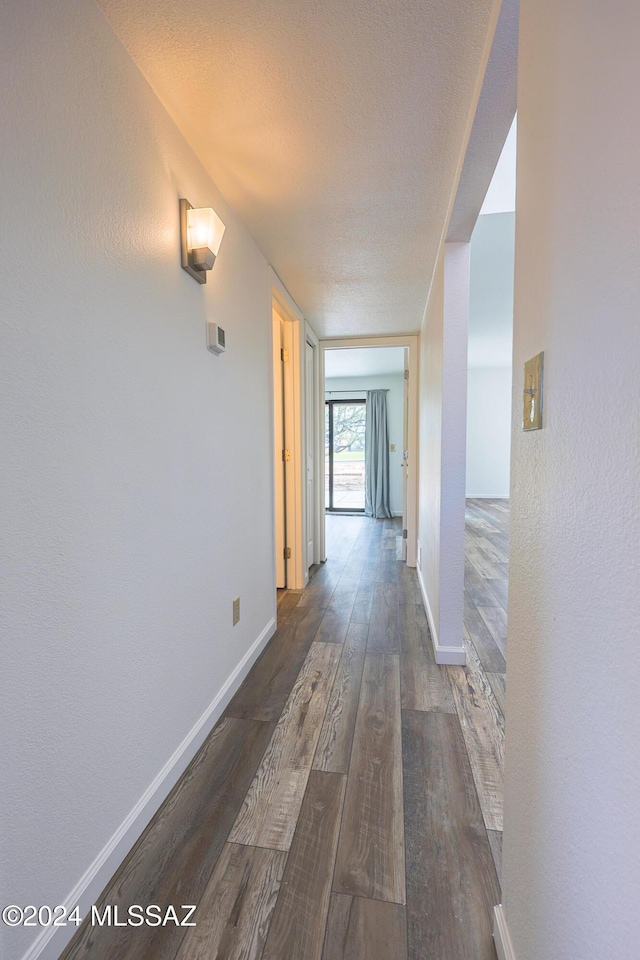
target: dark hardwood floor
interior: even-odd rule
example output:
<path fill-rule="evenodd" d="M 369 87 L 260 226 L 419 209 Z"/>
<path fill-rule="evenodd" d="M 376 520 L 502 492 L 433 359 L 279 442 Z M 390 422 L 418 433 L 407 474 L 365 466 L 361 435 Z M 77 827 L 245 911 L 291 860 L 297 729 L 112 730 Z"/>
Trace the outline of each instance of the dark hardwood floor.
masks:
<path fill-rule="evenodd" d="M 492 906 L 500 901 L 499 870 L 501 849 L 505 671 L 508 504 L 502 501 L 468 501 L 465 596 L 466 668 L 437 666 L 415 571 L 399 561 L 399 521 L 333 515 L 327 518 L 328 557 L 303 592 L 278 591 L 278 629 L 210 737 L 104 893 L 100 903 L 118 904 L 121 915 L 130 904 L 198 904 L 195 927 L 82 927 L 63 955 L 64 960 L 496 960 L 491 934 Z"/>

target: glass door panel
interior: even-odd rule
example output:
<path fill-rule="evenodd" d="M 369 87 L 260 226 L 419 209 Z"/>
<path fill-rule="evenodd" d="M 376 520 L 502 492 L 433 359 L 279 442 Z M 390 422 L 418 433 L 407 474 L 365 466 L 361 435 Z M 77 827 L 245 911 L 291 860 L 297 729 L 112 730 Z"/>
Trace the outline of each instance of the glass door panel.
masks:
<path fill-rule="evenodd" d="M 349 512 L 364 511 L 365 499 L 365 444 L 366 402 L 362 400 L 328 400 L 325 405 L 325 505 L 328 510 L 334 512 L 345 511 Z"/>

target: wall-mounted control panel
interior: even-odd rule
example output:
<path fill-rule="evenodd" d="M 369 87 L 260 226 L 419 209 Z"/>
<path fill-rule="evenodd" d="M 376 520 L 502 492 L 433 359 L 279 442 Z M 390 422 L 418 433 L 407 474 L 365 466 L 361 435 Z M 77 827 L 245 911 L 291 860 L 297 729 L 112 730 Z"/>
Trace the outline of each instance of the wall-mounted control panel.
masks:
<path fill-rule="evenodd" d="M 210 352 L 218 355 L 226 351 L 226 338 L 224 329 L 214 322 L 207 321 L 207 347 Z"/>

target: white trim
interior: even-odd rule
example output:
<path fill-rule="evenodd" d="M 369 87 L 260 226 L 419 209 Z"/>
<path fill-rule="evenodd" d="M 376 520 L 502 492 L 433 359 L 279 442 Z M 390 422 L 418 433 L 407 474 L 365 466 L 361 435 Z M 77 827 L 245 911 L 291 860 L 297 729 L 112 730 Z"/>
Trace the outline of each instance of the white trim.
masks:
<path fill-rule="evenodd" d="M 510 936 L 506 922 L 503 905 L 500 904 L 494 907 L 494 920 L 493 935 L 497 953 L 499 960 L 516 960 Z"/>
<path fill-rule="evenodd" d="M 137 803 L 106 844 L 64 901 L 68 913 L 78 904 L 81 916 L 86 916 L 122 862 L 187 768 L 209 735 L 233 696 L 276 629 L 276 620 L 272 618 L 228 678 L 213 700 L 165 764 Z M 46 927 L 23 955 L 22 960 L 56 960 L 76 932 L 76 928 L 72 925 L 65 927 Z"/>
<path fill-rule="evenodd" d="M 421 570 L 420 566 L 417 566 L 417 574 L 423 601 L 430 629 L 436 663 L 443 665 L 453 665 L 466 666 L 466 654 L 464 646 L 459 647 L 443 646 L 440 645 L 435 624 Z"/>
<path fill-rule="evenodd" d="M 319 528 L 318 547 L 319 563 L 326 562 L 326 535 L 324 473 L 325 465 L 324 460 L 325 454 L 324 450 L 325 436 L 325 374 L 324 351 L 321 340 L 319 341 L 318 358 L 318 392 L 317 396 L 318 408 L 318 441 L 320 453 L 320 462 L 322 466 L 323 475 L 316 489 L 317 508 Z"/>
<path fill-rule="evenodd" d="M 288 328 L 284 335 L 290 339 L 290 363 L 285 370 L 285 433 L 288 437 L 286 444 L 291 453 L 291 459 L 286 466 L 287 513 L 287 545 L 291 550 L 291 558 L 286 562 L 287 588 L 301 590 L 308 583 L 306 523 L 307 519 L 306 504 L 306 444 L 305 411 L 306 341 L 310 342 L 316 351 L 314 362 L 314 375 L 320 382 L 320 350 L 317 336 L 273 268 L 269 266 L 273 306 Z M 320 413 L 322 409 L 316 399 L 318 407 L 314 414 L 317 418 L 315 437 L 317 446 L 315 487 L 323 487 L 323 461 L 324 439 Z M 323 547 L 322 538 L 314 535 L 314 557 L 321 560 Z M 315 522 L 321 527 L 321 510 L 316 493 Z"/>
<path fill-rule="evenodd" d="M 291 459 L 286 465 L 286 483 L 287 545 L 291 550 L 291 558 L 286 561 L 287 588 L 299 590 L 303 588 L 308 580 L 308 572 L 305 561 L 306 556 L 305 515 L 304 509 L 306 492 L 303 477 L 304 433 L 303 422 L 305 347 L 308 325 L 301 310 L 272 267 L 269 265 L 269 272 L 273 307 L 285 322 L 287 329 L 285 335 L 290 338 L 290 362 L 285 369 L 285 428 L 286 444 L 291 453 Z"/>
<path fill-rule="evenodd" d="M 277 294 L 277 290 L 273 287 L 273 309 L 283 322 L 282 327 L 283 345 L 289 356 L 288 361 L 284 365 L 284 386 L 283 390 L 284 412 L 284 446 L 289 450 L 290 458 L 285 464 L 285 485 L 286 545 L 291 551 L 290 557 L 285 561 L 286 573 L 286 585 L 289 589 L 300 590 L 304 585 L 303 557 L 307 554 L 304 532 L 304 489 L 302 463 L 304 453 L 302 441 L 303 400 L 302 383 L 305 338 L 301 336 L 301 326 L 304 321 L 286 310 Z"/>
<path fill-rule="evenodd" d="M 300 321 L 304 321 L 304 315 L 275 271 L 272 266 L 269 266 L 270 282 L 273 297 L 286 314 L 289 314 L 291 319 L 295 319 Z"/>
<path fill-rule="evenodd" d="M 305 431 L 305 443 L 315 443 L 315 467 L 314 490 L 318 490 L 320 486 L 324 486 L 324 404 L 320 402 L 320 391 L 323 381 L 320 375 L 321 353 L 318 337 L 308 321 L 305 321 L 306 340 L 314 347 L 314 359 L 313 410 L 314 418 L 312 436 L 307 436 Z M 324 526 L 320 498 L 316 493 L 313 513 L 314 519 L 314 563 L 318 564 L 324 559 L 321 532 Z M 305 586 L 308 582 L 309 578 L 308 569 L 305 569 Z"/>

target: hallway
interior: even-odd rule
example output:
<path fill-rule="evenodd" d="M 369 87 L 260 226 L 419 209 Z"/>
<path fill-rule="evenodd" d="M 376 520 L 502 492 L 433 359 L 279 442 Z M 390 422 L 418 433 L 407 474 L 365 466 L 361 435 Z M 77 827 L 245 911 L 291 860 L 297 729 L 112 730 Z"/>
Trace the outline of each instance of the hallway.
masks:
<path fill-rule="evenodd" d="M 640 883 L 640 709 L 640 533 L 638 168 L 639 4 L 540 0 L 327 1 L 211 0 L 26 0 L 2 4 L 3 254 L 0 286 L 2 659 L 0 817 L 1 960 L 497 960 L 638 960 Z M 390 387 L 326 362 L 372 346 L 410 351 L 400 431 L 388 415 L 389 482 L 407 488 L 388 511 L 402 516 L 409 570 L 398 561 L 398 524 L 344 515 L 329 520 L 332 554 L 323 560 L 323 402 Z M 353 489 L 361 442 L 332 451 Z M 286 479 L 285 524 L 273 523 L 282 475 Z M 138 910 L 154 903 L 167 913 L 156 926 Z M 181 926 L 184 904 L 193 905 L 195 926 Z M 467 559 L 464 589 L 464 502 L 467 495 Z M 275 597 L 276 578 L 299 591 Z"/>
<path fill-rule="evenodd" d="M 400 521 L 331 516 L 327 518 L 328 559 L 302 593 L 284 593 L 279 600 L 279 629 L 231 702 L 219 724 L 101 898 L 101 904 L 118 904 L 122 916 L 130 904 L 197 904 L 196 927 L 83 927 L 64 955 L 65 960 L 205 960 L 241 958 L 277 960 L 494 960 L 490 912 L 501 896 L 491 851 L 498 855 L 502 817 L 502 718 L 480 659 L 471 652 L 467 668 L 436 666 L 416 574 L 399 561 Z"/>

